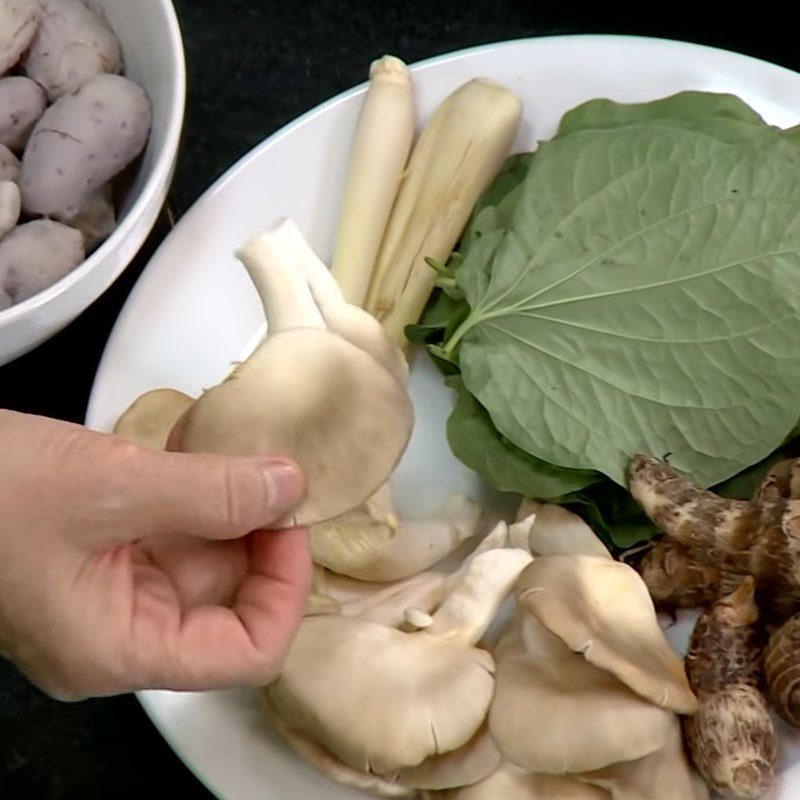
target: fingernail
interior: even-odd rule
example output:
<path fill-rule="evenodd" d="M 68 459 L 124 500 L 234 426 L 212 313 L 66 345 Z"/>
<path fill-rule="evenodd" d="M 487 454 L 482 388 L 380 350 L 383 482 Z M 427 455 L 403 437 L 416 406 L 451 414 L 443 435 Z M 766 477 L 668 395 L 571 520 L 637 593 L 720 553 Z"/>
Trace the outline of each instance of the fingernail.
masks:
<path fill-rule="evenodd" d="M 262 470 L 267 484 L 267 502 L 272 521 L 279 519 L 297 506 L 303 499 L 305 492 L 305 483 L 303 475 L 298 466 L 290 462 L 282 461 L 270 461 L 263 464 Z"/>

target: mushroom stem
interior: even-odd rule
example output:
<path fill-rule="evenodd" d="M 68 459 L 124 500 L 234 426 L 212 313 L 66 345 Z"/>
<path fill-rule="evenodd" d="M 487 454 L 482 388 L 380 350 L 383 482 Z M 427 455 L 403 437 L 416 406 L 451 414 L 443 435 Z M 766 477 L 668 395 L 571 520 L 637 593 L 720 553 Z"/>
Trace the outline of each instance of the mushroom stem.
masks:
<path fill-rule="evenodd" d="M 399 627 L 406 620 L 406 611 L 412 608 L 428 613 L 438 606 L 444 596 L 445 577 L 443 573 L 424 572 L 378 591 L 360 600 L 355 600 L 341 604 L 342 613 L 346 616 L 391 627 Z"/>
<path fill-rule="evenodd" d="M 297 236 L 291 221 L 284 221 L 275 228 L 250 240 L 237 251 L 237 256 L 246 269 L 257 290 L 265 310 L 268 323 L 267 337 L 295 328 L 326 328 L 322 315 L 316 305 L 311 291 L 299 266 Z"/>
<path fill-rule="evenodd" d="M 508 538 L 510 547 L 522 549 L 531 553 L 531 543 L 530 541 L 532 529 L 536 520 L 536 514 L 531 514 L 511 524 L 508 528 Z"/>
<path fill-rule="evenodd" d="M 533 517 L 528 546 L 534 556 L 544 556 L 561 554 L 602 556 L 611 559 L 611 554 L 594 532 L 580 517 L 561 506 L 549 503 L 543 503 L 530 499 L 524 499 L 517 516 L 518 522 Z"/>
<path fill-rule="evenodd" d="M 469 645 L 477 643 L 491 623 L 499 608 L 510 593 L 519 575 L 532 560 L 531 556 L 522 549 L 503 549 L 484 552 L 472 559 L 455 588 L 447 597 L 433 616 L 433 623 L 426 631 L 429 635 Z"/>
<path fill-rule="evenodd" d="M 327 328 L 371 355 L 403 384 L 407 379 L 408 365 L 400 348 L 395 345 L 385 336 L 381 324 L 370 314 L 358 306 L 348 303 L 334 276 L 308 243 L 294 222 L 286 219 L 281 225 L 281 231 L 288 252 L 295 267 L 303 276 Z"/>
<path fill-rule="evenodd" d="M 281 231 L 287 246 L 287 251 L 291 252 L 297 269 L 304 277 L 316 303 L 320 308 L 327 306 L 345 305 L 346 301 L 338 283 L 332 273 L 303 236 L 296 224 L 292 220 L 288 219 L 281 223 Z"/>
<path fill-rule="evenodd" d="M 468 571 L 473 560 L 480 555 L 489 551 L 507 548 L 509 544 L 509 529 L 506 521 L 500 520 L 480 542 L 462 563 L 460 567 L 448 576 L 446 586 L 447 593 L 452 592 L 459 584 Z"/>
<path fill-rule="evenodd" d="M 404 620 L 408 628 L 412 630 L 424 630 L 430 628 L 433 624 L 433 618 L 430 614 L 419 608 L 415 607 L 405 610 Z"/>

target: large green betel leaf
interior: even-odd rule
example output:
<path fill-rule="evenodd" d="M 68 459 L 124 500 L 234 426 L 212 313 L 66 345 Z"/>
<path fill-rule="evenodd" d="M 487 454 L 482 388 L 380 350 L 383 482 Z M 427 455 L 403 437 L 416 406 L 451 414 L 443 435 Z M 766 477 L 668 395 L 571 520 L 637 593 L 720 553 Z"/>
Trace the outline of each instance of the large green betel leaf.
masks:
<path fill-rule="evenodd" d="M 527 453 L 503 440 L 496 431 L 487 413 L 480 405 L 464 388 L 460 378 L 449 378 L 448 385 L 458 392 L 457 401 L 447 424 L 448 441 L 455 456 L 499 490 L 541 499 L 554 500 L 573 493 L 604 479 L 596 472 L 558 468 L 531 456 Z"/>
<path fill-rule="evenodd" d="M 797 421 L 800 391 L 800 169 L 781 147 L 734 145 L 689 126 L 631 124 L 613 130 L 580 130 L 541 146 L 520 189 L 509 227 L 489 231 L 473 243 L 455 274 L 472 310 L 446 347 L 457 349 L 465 386 L 488 411 L 497 430 L 524 451 L 550 464 L 576 469 L 597 469 L 622 484 L 628 459 L 637 450 L 665 456 L 706 486 L 722 481 L 776 449 Z"/>

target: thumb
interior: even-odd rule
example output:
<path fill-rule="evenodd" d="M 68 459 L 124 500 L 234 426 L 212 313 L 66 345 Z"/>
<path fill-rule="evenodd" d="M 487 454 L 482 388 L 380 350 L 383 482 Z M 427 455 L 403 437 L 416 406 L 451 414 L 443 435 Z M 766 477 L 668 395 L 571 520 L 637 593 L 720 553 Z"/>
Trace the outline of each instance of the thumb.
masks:
<path fill-rule="evenodd" d="M 286 516 L 303 499 L 305 486 L 300 467 L 282 457 L 247 458 L 202 454 L 167 453 L 136 448 L 126 464 L 123 531 L 124 538 L 142 538 L 161 534 L 190 536 L 211 539 L 235 539 L 257 530 L 268 528 Z M 132 529 L 129 536 L 125 534 L 124 529 Z"/>

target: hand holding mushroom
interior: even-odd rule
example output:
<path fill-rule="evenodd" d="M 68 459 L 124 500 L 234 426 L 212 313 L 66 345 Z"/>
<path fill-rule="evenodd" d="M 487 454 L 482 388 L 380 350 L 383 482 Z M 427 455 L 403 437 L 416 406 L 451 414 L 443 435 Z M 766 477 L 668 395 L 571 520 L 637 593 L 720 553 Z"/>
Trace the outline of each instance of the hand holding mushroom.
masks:
<path fill-rule="evenodd" d="M 32 681 L 54 697 L 71 700 L 147 688 L 190 690 L 265 683 L 275 676 L 303 611 L 310 577 L 310 558 L 306 531 L 250 532 L 269 527 L 300 501 L 304 485 L 298 469 L 287 460 L 161 453 L 64 423 L 0 410 L 0 654 L 13 659 Z"/>

